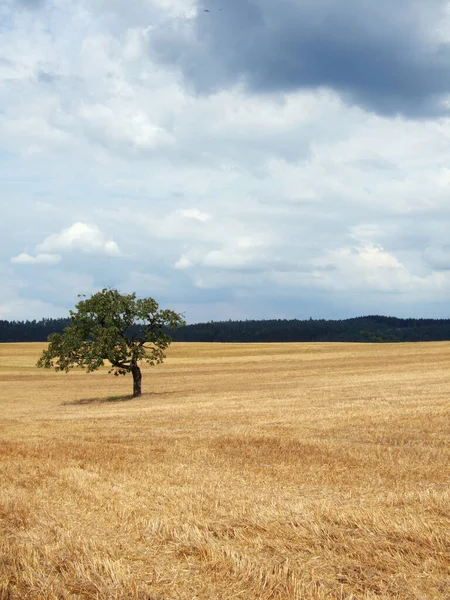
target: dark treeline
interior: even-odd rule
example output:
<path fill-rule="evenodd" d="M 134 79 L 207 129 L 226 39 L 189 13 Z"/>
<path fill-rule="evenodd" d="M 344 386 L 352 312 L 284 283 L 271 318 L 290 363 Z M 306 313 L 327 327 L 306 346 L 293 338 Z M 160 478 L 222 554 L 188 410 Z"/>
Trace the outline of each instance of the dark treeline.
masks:
<path fill-rule="evenodd" d="M 401 319 L 393 317 L 373 316 L 368 316 L 342 320 L 260 320 L 213 322 L 188 326 L 174 333 L 173 338 L 177 341 L 256 342 L 396 342 L 419 341 L 437 341 L 450 340 L 450 319 L 441 320 L 429 319 Z"/>
<path fill-rule="evenodd" d="M 396 342 L 437 341 L 450 340 L 450 319 L 402 319 L 393 317 L 367 316 L 343 320 L 257 320 L 212 322 L 189 325 L 171 333 L 174 341 L 197 342 Z M 52 332 L 60 332 L 70 323 L 68 319 L 45 319 L 38 321 L 0 321 L 0 342 L 30 342 L 45 341 Z"/>
<path fill-rule="evenodd" d="M 47 319 L 28 321 L 12 321 L 0 320 L 0 342 L 35 342 L 46 341 L 48 336 L 52 333 L 57 332 L 62 332 L 63 329 L 70 324 L 70 319 Z"/>

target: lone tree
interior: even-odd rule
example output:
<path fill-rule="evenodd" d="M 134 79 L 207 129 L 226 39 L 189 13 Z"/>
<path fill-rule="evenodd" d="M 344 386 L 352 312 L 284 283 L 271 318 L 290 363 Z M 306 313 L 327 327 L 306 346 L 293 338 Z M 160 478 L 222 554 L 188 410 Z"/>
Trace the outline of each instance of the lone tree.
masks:
<path fill-rule="evenodd" d="M 153 298 L 136 299 L 136 294 L 122 295 L 117 290 L 106 288 L 87 299 L 79 301 L 74 311 L 70 311 L 71 325 L 65 328 L 62 334 L 55 333 L 50 335 L 48 349 L 43 352 L 36 366 L 68 372 L 71 368 L 78 367 L 84 368 L 89 372 L 97 370 L 107 361 L 110 366 L 109 372 L 117 376 L 131 372 L 133 376 L 133 397 L 141 396 L 142 375 L 140 365 L 142 361 L 154 365 L 162 363 L 165 357 L 164 351 L 170 344 L 172 340 L 167 331 L 185 325 L 182 316 L 171 310 L 160 310 L 157 302 Z"/>

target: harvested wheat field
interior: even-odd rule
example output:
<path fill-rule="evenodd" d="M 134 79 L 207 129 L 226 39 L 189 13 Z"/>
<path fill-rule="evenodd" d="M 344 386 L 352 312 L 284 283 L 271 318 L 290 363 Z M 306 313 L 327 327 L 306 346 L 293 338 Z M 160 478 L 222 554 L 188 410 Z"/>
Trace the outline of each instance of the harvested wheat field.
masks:
<path fill-rule="evenodd" d="M 116 378 L 104 372 L 59 374 L 34 368 L 43 344 L 5 344 L 0 346 L 0 598 L 11 599 L 267 600 L 272 599 L 449 599 L 450 590 L 450 343 L 394 345 L 324 344 L 173 344 L 164 365 L 144 370 L 142 398 L 130 400 L 131 378 Z"/>

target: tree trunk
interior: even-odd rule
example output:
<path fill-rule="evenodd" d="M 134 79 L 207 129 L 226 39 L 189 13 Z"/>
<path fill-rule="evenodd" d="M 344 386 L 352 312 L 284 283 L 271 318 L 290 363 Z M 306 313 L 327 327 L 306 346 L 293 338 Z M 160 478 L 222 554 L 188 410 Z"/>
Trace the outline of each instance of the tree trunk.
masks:
<path fill-rule="evenodd" d="M 141 386 L 142 379 L 142 375 L 140 367 L 137 365 L 133 365 L 131 371 L 132 371 L 133 379 L 133 397 L 137 397 L 142 395 Z"/>

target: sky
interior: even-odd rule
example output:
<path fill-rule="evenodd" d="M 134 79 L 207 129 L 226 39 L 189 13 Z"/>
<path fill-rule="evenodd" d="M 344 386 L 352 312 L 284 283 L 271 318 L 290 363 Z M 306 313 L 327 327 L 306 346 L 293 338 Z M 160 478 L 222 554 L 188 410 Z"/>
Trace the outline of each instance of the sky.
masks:
<path fill-rule="evenodd" d="M 107 286 L 157 299 L 161 306 L 182 312 L 190 323 L 214 320 L 276 318 L 345 318 L 369 314 L 450 318 L 450 3 L 442 0 L 119 0 L 0 0 L 0 319 L 33 319 L 66 316 L 81 294 L 89 295 Z"/>

